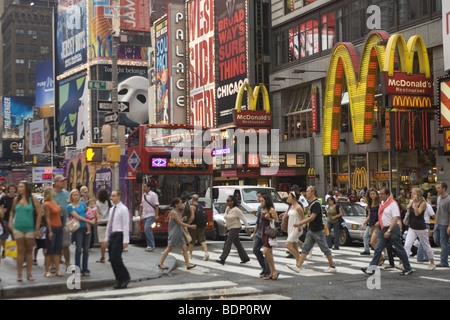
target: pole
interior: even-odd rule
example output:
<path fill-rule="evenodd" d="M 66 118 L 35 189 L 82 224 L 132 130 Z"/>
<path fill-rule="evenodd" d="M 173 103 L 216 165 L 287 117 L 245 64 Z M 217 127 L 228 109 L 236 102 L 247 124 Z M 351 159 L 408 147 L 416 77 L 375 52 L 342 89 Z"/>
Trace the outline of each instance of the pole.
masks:
<path fill-rule="evenodd" d="M 111 78 L 113 85 L 111 92 L 112 110 L 113 113 L 118 113 L 119 110 L 118 105 L 118 45 L 119 34 L 115 31 L 119 30 L 120 19 L 114 11 L 113 23 L 112 38 L 112 66 L 111 71 L 112 73 Z M 119 189 L 119 172 L 118 165 L 119 164 L 115 163 L 113 169 L 113 178 L 112 185 L 114 190 Z M 112 138 L 112 142 L 117 145 L 119 144 L 118 129 L 118 121 L 111 124 Z M 114 6 L 118 5 L 117 0 L 114 0 Z"/>

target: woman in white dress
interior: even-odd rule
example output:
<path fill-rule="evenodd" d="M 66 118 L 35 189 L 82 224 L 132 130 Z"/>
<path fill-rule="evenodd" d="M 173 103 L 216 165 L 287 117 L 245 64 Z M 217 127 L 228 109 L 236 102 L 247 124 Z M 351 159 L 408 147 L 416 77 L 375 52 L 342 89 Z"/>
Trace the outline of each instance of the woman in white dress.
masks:
<path fill-rule="evenodd" d="M 296 265 L 287 265 L 288 268 L 294 271 L 299 272 L 297 267 L 300 256 L 299 252 L 298 243 L 299 238 L 302 233 L 302 227 L 298 228 L 293 225 L 298 224 L 304 217 L 304 212 L 302 207 L 297 201 L 295 193 L 291 192 L 288 197 L 287 202 L 291 205 L 288 211 L 284 213 L 285 217 L 288 217 L 288 226 L 287 230 L 288 236 L 286 242 L 286 247 L 296 260 Z"/>

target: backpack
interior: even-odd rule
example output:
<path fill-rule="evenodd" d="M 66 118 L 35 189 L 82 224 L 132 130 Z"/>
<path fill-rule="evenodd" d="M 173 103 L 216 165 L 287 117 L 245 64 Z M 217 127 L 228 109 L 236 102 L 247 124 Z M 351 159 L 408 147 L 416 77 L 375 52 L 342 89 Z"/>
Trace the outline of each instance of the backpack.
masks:
<path fill-rule="evenodd" d="M 202 205 L 198 204 L 193 204 L 196 208 L 195 215 L 195 219 L 197 227 L 198 228 L 204 228 L 207 224 L 208 217 Z"/>

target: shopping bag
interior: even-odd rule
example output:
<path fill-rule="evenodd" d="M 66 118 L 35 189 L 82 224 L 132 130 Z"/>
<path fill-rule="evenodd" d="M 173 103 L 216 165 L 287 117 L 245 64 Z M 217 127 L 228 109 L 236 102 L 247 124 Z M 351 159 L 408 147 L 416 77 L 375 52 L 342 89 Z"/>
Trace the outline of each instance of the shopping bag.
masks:
<path fill-rule="evenodd" d="M 17 245 L 16 241 L 6 241 L 5 246 L 5 256 L 16 258 L 17 258 Z"/>

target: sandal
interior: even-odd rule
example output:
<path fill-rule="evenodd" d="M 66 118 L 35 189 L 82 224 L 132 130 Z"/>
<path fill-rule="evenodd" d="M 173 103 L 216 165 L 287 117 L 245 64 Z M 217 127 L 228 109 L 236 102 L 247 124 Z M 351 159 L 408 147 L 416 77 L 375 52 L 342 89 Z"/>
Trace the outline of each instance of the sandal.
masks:
<path fill-rule="evenodd" d="M 17 280 L 17 282 L 22 282 L 23 281 L 22 276 L 23 275 L 18 275 Z"/>
<path fill-rule="evenodd" d="M 276 274 L 272 276 L 272 280 L 277 280 L 280 274 L 278 271 Z"/>
<path fill-rule="evenodd" d="M 27 280 L 29 281 L 33 281 L 36 279 L 30 274 L 28 275 L 27 276 Z"/>
<path fill-rule="evenodd" d="M 104 257 L 100 258 L 100 259 L 95 262 L 97 263 L 105 263 L 105 258 Z"/>
<path fill-rule="evenodd" d="M 52 278 L 53 276 L 54 275 L 50 272 L 46 272 L 45 275 L 46 278 Z"/>
<path fill-rule="evenodd" d="M 59 271 L 58 271 L 54 274 L 58 277 L 64 277 L 64 274 Z"/>

